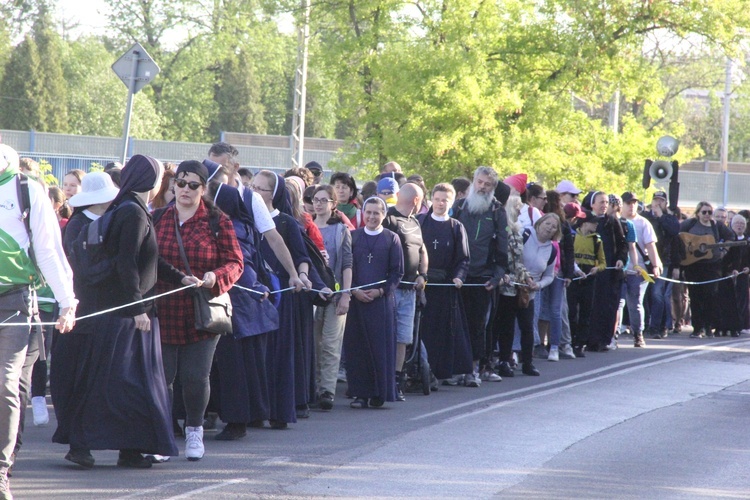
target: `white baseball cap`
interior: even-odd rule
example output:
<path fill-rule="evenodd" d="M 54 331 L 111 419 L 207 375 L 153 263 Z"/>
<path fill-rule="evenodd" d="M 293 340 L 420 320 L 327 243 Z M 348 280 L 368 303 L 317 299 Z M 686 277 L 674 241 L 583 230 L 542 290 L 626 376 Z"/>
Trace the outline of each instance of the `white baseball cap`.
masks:
<path fill-rule="evenodd" d="M 567 180 L 562 180 L 555 189 L 558 193 L 580 194 L 581 190 L 577 188 L 571 181 Z"/>
<path fill-rule="evenodd" d="M 68 204 L 72 207 L 80 207 L 110 202 L 115 198 L 119 191 L 108 174 L 103 172 L 92 172 L 83 176 L 81 183 L 82 191 L 69 199 Z"/>

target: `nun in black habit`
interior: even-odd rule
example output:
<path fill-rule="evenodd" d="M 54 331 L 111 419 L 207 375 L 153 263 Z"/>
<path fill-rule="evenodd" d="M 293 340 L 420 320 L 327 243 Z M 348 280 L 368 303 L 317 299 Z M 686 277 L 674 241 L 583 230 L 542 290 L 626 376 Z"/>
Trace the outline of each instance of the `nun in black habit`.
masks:
<path fill-rule="evenodd" d="M 420 326 L 420 336 L 427 351 L 430 368 L 437 379 L 449 379 L 455 374 L 469 373 L 473 368 L 473 360 L 467 320 L 459 290 L 466 278 L 470 261 L 467 235 L 462 223 L 448 215 L 448 209 L 452 204 L 455 191 L 449 184 L 437 185 L 432 193 L 433 205 L 427 213 L 416 216 L 421 225 L 422 234 L 429 257 L 428 285 L 425 289 L 426 301 Z M 433 203 L 436 198 L 439 204 Z"/>
<path fill-rule="evenodd" d="M 227 424 L 223 431 L 216 436 L 216 440 L 234 440 L 245 436 L 247 424 L 257 427 L 270 418 L 270 411 L 266 362 L 268 334 L 279 328 L 279 316 L 277 310 L 268 298 L 269 289 L 259 282 L 257 273 L 254 267 L 254 254 L 260 250 L 254 247 L 253 222 L 237 189 L 225 184 L 212 184 L 209 188 L 215 203 L 232 221 L 244 261 L 244 272 L 236 284 L 248 290 L 234 287 L 229 291 L 233 308 L 233 335 L 220 338 L 216 351 L 216 366 L 219 372 L 220 418 Z"/>
<path fill-rule="evenodd" d="M 122 170 L 121 190 L 106 212 L 112 212 L 111 226 L 105 241 L 105 247 L 114 260 L 115 269 L 112 275 L 86 295 L 92 309 L 100 311 L 127 304 L 127 307 L 95 317 L 82 343 L 73 383 L 72 402 L 52 441 L 70 445 L 71 450 L 66 458 L 84 467 L 92 467 L 95 461 L 88 450 L 109 449 L 120 450 L 118 466 L 148 468 L 152 462 L 141 453 L 176 456 L 178 451 L 174 440 L 167 389 L 163 369 L 159 328 L 152 301 L 138 302 L 151 295 L 158 275 L 178 286 L 196 281 L 167 264 L 160 262 L 155 235 L 147 204 L 160 184 L 163 167 L 156 159 L 135 154 Z"/>

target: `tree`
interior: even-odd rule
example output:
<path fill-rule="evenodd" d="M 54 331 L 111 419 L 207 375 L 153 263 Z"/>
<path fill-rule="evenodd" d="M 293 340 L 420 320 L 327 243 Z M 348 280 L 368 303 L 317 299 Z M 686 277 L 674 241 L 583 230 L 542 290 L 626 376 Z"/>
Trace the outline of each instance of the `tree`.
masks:
<path fill-rule="evenodd" d="M 61 133 L 67 132 L 68 125 L 67 114 L 67 86 L 63 78 L 63 73 L 61 63 L 62 56 L 61 47 L 61 41 L 59 35 L 54 31 L 52 18 L 45 6 L 39 11 L 39 16 L 35 22 L 32 31 L 34 39 L 37 45 L 41 62 L 40 69 L 40 77 L 43 82 L 42 92 L 38 95 L 42 102 L 40 106 L 44 108 L 46 116 L 45 122 L 39 126 L 38 130 Z"/>
<path fill-rule="evenodd" d="M 41 63 L 37 46 L 33 38 L 28 34 L 12 53 L 5 70 L 1 85 L 3 95 L 0 101 L 0 127 L 15 130 L 46 129 L 47 114 L 41 96 L 43 92 L 44 81 L 41 75 Z"/>
<path fill-rule="evenodd" d="M 263 134 L 266 130 L 266 124 L 263 116 L 264 108 L 260 101 L 260 87 L 256 78 L 252 63 L 245 52 L 241 52 L 237 55 L 228 57 L 222 66 L 221 80 L 215 84 L 215 102 L 218 109 L 217 115 L 213 121 L 210 130 L 213 136 L 217 136 L 224 130 L 228 131 Z"/>

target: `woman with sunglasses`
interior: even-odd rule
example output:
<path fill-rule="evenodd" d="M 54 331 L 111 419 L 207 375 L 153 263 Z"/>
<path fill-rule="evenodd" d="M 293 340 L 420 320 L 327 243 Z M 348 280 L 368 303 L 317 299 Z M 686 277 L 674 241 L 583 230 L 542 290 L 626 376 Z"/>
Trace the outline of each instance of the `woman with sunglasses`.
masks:
<path fill-rule="evenodd" d="M 315 314 L 314 332 L 316 351 L 316 378 L 318 390 L 318 400 L 320 408 L 324 410 L 332 410 L 335 392 L 346 318 L 351 298 L 349 294 L 339 294 L 326 306 L 317 308 Z M 333 187 L 329 185 L 320 185 L 315 189 L 312 198 L 315 214 L 314 222 L 322 235 L 331 268 L 338 283 L 345 289 L 350 288 L 352 279 L 352 263 L 351 234 L 335 209 L 336 205 L 336 198 Z"/>
<path fill-rule="evenodd" d="M 166 208 L 160 215 L 155 227 L 160 256 L 175 268 L 199 278 L 202 286 L 211 290 L 215 296 L 228 291 L 243 273 L 243 258 L 231 220 L 209 201 L 204 199 L 208 171 L 202 163 L 190 160 L 179 163 L 175 178 L 175 204 Z M 173 385 L 178 369 L 186 412 L 185 431 L 187 460 L 198 461 L 204 456 L 203 433 L 203 421 L 210 394 L 209 373 L 219 337 L 213 333 L 195 329 L 192 294 L 187 290 L 158 299 L 164 371 L 171 399 L 173 399 Z M 157 293 L 163 293 L 173 289 L 173 285 L 160 280 L 157 284 Z M 178 239 L 177 230 L 181 239 L 182 249 Z"/>
<path fill-rule="evenodd" d="M 690 299 L 693 331 L 691 338 L 714 337 L 712 328 L 718 325 L 717 311 L 719 310 L 717 301 L 718 283 L 713 283 L 702 285 L 688 285 L 688 291 Z M 704 200 L 697 205 L 694 217 L 683 222 L 680 227 L 680 232 L 698 236 L 710 235 L 715 242 L 730 241 L 734 239 L 732 232 L 724 225 L 717 225 L 713 220 L 713 206 Z M 698 261 L 686 266 L 682 266 L 686 281 L 693 282 L 709 281 L 720 277 L 722 268 L 721 261 L 726 252 L 722 249 L 713 249 L 710 258 Z"/>

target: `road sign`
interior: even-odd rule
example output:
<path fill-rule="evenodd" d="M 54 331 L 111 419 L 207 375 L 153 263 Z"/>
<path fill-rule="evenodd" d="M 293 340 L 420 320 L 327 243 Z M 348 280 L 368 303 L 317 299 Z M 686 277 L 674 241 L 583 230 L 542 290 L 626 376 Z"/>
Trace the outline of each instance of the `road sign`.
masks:
<path fill-rule="evenodd" d="M 112 69 L 128 88 L 131 89 L 131 75 L 135 74 L 135 81 L 131 92 L 136 93 L 153 80 L 160 71 L 160 68 L 146 51 L 139 43 L 136 43 L 112 65 Z"/>

